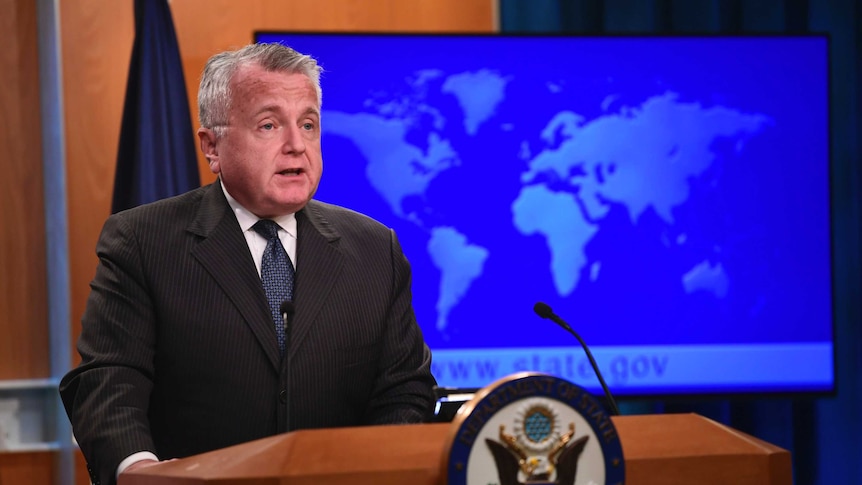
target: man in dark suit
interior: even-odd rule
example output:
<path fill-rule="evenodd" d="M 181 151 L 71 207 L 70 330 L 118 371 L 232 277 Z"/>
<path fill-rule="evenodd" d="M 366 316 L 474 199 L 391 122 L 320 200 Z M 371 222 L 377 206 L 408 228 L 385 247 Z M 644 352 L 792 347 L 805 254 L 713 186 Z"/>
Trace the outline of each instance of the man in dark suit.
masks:
<path fill-rule="evenodd" d="M 218 181 L 179 196 L 113 215 L 107 220 L 97 247 L 99 262 L 86 309 L 78 348 L 83 362 L 60 383 L 60 392 L 94 483 L 113 483 L 122 471 L 265 437 L 292 429 L 421 422 L 430 414 L 433 402 L 429 352 L 416 323 L 411 302 L 409 266 L 392 231 L 359 213 L 312 200 L 322 173 L 319 68 L 314 59 L 275 43 L 218 54 L 208 61 L 199 87 L 200 145 Z M 291 259 L 279 277 L 295 310 L 285 329 L 269 283 L 267 266 L 284 253 Z M 269 224 L 273 232 L 266 237 L 259 224 Z"/>

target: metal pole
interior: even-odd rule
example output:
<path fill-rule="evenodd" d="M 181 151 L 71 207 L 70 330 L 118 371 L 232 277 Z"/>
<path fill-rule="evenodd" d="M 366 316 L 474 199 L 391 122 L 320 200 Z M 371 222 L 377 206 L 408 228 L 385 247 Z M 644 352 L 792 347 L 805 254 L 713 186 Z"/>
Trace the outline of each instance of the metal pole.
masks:
<path fill-rule="evenodd" d="M 63 107 L 61 43 L 59 17 L 60 13 L 59 0 L 37 0 L 41 127 L 42 139 L 44 204 L 45 211 L 47 292 L 50 363 L 52 387 L 45 390 L 45 420 L 46 434 L 51 434 L 58 447 L 55 457 L 54 483 L 58 485 L 74 485 L 74 448 L 70 426 L 58 394 L 56 384 L 71 366 L 70 345 L 70 303 L 66 175 L 65 166 L 65 140 Z"/>

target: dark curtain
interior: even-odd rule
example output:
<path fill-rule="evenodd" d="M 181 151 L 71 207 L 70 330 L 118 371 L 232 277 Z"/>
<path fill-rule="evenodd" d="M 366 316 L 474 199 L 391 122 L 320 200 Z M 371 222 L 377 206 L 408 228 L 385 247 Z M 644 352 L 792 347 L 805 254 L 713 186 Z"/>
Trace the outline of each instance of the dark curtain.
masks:
<path fill-rule="evenodd" d="M 112 213 L 185 192 L 200 185 L 193 131 L 181 60 L 168 0 L 135 0 L 135 13 L 136 31 L 129 71 L 118 153 L 112 205 Z"/>
<path fill-rule="evenodd" d="M 668 34 L 827 33 L 830 38 L 832 192 L 837 392 L 829 396 L 751 396 L 743 398 L 703 400 L 678 398 L 671 401 L 622 402 L 623 413 L 666 412 L 697 412 L 789 450 L 793 457 L 795 484 L 862 484 L 862 311 L 862 252 L 860 198 L 862 187 L 862 137 L 859 132 L 862 115 L 862 0 L 527 0 L 500 0 L 500 19 L 502 32 L 543 32 L 589 34 Z"/>

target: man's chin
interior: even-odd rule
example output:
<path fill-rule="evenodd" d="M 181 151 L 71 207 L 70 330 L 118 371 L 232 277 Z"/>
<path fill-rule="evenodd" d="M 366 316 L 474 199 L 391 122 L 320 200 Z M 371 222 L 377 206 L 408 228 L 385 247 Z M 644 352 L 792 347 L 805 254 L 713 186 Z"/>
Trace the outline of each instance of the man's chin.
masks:
<path fill-rule="evenodd" d="M 291 198 L 284 200 L 280 200 L 276 208 L 281 215 L 293 213 L 297 212 L 303 208 L 307 204 L 311 197 L 297 197 L 295 198 Z"/>

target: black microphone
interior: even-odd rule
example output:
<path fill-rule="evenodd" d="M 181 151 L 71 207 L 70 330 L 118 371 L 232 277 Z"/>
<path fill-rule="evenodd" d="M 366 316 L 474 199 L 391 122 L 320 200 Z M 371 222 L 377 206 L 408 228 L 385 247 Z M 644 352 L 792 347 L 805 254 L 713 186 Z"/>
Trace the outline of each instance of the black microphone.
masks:
<path fill-rule="evenodd" d="M 582 338 L 568 324 L 552 311 L 548 305 L 542 302 L 537 302 L 534 306 L 535 313 L 542 318 L 551 320 L 573 335 L 579 342 L 582 346 L 596 375 L 601 385 L 610 407 L 613 415 L 620 415 L 618 407 L 588 347 Z"/>
<path fill-rule="evenodd" d="M 285 331 L 287 334 L 288 324 L 288 320 L 292 317 L 295 312 L 295 308 L 293 302 L 290 300 L 286 300 L 281 303 L 280 308 L 280 312 L 284 321 L 285 327 Z"/>
<path fill-rule="evenodd" d="M 285 404 L 286 426 L 287 431 L 290 431 L 290 420 L 291 414 L 289 405 L 291 396 L 290 391 L 290 374 L 288 353 L 290 345 L 290 322 L 295 312 L 295 308 L 294 303 L 290 300 L 284 300 L 280 306 L 280 310 L 283 320 L 285 336 L 285 346 L 283 359 L 285 359 L 285 388 L 284 392 L 286 393 Z"/>
<path fill-rule="evenodd" d="M 290 337 L 290 328 L 289 324 L 295 312 L 295 306 L 291 300 L 284 300 L 280 305 L 280 312 L 283 319 L 284 330 L 285 334 L 285 347 L 284 352 L 286 356 L 289 347 Z"/>

